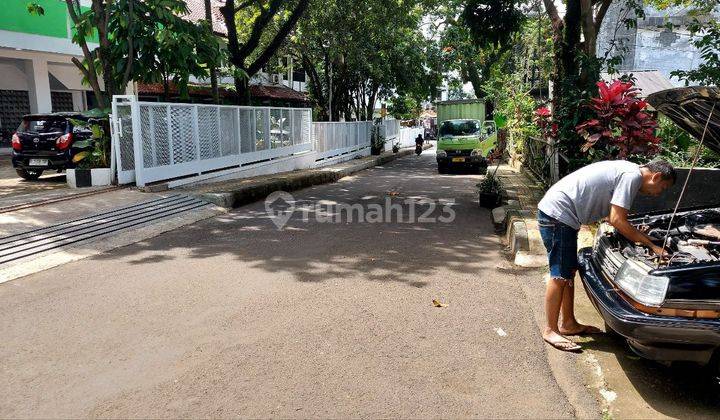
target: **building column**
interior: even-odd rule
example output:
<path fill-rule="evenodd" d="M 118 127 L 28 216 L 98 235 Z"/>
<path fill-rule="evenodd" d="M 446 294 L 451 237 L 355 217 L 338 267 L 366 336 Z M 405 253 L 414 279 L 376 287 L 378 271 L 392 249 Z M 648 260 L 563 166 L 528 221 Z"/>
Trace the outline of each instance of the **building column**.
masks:
<path fill-rule="evenodd" d="M 49 78 L 48 65 L 46 60 L 37 58 L 26 61 L 26 73 L 29 77 L 28 80 L 30 103 L 31 113 L 47 113 L 52 112 L 52 108 Z"/>
<path fill-rule="evenodd" d="M 74 91 L 72 92 L 73 100 L 73 110 L 79 112 L 86 111 L 85 91 Z"/>

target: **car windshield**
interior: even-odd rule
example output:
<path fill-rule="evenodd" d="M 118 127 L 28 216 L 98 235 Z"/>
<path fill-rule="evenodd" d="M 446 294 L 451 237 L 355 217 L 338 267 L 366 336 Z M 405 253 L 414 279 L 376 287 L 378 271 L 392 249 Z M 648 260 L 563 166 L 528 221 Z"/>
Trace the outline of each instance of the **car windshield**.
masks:
<path fill-rule="evenodd" d="M 41 134 L 48 133 L 64 133 L 66 129 L 67 123 L 65 119 L 55 118 L 25 118 L 21 123 L 16 132 L 29 132 Z"/>
<path fill-rule="evenodd" d="M 440 135 L 443 136 L 449 135 L 450 136 L 459 136 L 477 134 L 480 130 L 480 125 L 479 121 L 475 120 L 451 120 L 449 121 L 444 121 L 440 128 Z"/>

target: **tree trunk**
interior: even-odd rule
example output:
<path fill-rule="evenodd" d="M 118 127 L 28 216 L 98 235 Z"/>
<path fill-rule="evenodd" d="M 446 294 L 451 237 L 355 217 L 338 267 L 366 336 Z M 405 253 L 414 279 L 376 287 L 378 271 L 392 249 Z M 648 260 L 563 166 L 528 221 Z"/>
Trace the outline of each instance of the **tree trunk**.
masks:
<path fill-rule="evenodd" d="M 486 95 L 482 87 L 482 80 L 476 64 L 472 60 L 468 60 L 465 64 L 465 70 L 468 81 L 472 84 L 475 95 L 478 99 L 483 99 Z"/>
<path fill-rule="evenodd" d="M 251 97 L 250 92 L 249 79 L 245 77 L 235 77 L 234 80 L 237 96 L 237 103 L 240 105 L 247 106 L 251 104 Z"/>
<path fill-rule="evenodd" d="M 217 104 L 220 102 L 219 97 L 218 79 L 217 74 L 217 69 L 213 66 L 209 66 L 209 70 L 211 81 L 211 85 L 213 100 L 213 102 Z M 211 32 L 213 27 L 212 10 L 211 0 L 204 0 L 205 10 L 205 17 L 210 26 Z"/>

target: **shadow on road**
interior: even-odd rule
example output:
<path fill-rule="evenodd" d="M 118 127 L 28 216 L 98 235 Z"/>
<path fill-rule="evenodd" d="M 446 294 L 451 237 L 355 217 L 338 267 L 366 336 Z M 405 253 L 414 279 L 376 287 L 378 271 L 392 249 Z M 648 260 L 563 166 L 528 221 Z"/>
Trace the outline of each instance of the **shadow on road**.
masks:
<path fill-rule="evenodd" d="M 626 342 L 624 338 L 615 334 L 594 335 L 591 341 L 583 342 L 584 348 L 612 354 L 616 359 L 627 377 L 637 391 L 648 405 L 658 412 L 670 417 L 681 418 L 717 418 L 720 407 L 720 397 L 717 393 L 718 388 L 713 388 L 709 369 L 692 363 L 680 363 L 668 366 L 641 358 L 635 355 Z"/>
<path fill-rule="evenodd" d="M 152 240 L 93 258 L 102 259 L 138 255 L 132 264 L 152 264 L 170 260 L 169 251 L 183 249 L 189 258 L 200 260 L 230 254 L 238 260 L 269 273 L 289 273 L 298 282 L 319 282 L 361 276 L 372 281 L 405 283 L 411 287 L 425 287 L 428 282 L 416 279 L 436 273 L 439 266 L 449 272 L 475 274 L 480 278 L 489 264 L 487 260 L 498 254 L 498 241 L 490 225 L 488 211 L 477 206 L 474 184 L 481 178 L 477 175 L 443 177 L 431 172 L 435 162 L 432 156 L 411 156 L 402 160 L 402 165 L 392 164 L 375 168 L 332 185 L 317 186 L 294 193 L 295 211 L 282 230 L 278 229 L 267 212 L 264 203 L 254 203 L 222 216 L 165 234 Z M 341 222 L 322 221 L 323 217 L 336 217 L 337 213 L 327 212 L 327 206 L 339 203 L 361 206 L 364 210 L 376 205 L 385 208 L 387 203 L 402 209 L 402 222 L 396 222 L 398 213 L 391 212 L 392 222 L 375 223 L 348 221 L 347 213 L 341 213 Z M 407 222 L 410 212 L 410 202 L 414 203 L 416 217 L 425 216 L 432 219 L 455 212 L 455 217 L 451 223 L 436 222 L 432 223 Z"/>

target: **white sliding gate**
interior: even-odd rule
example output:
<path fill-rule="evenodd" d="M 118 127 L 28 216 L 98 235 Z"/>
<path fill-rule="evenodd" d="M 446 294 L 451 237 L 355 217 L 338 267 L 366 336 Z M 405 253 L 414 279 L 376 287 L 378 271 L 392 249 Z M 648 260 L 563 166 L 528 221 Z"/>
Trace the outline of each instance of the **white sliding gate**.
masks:
<path fill-rule="evenodd" d="M 119 184 L 135 182 L 139 187 L 153 182 L 194 175 L 285 157 L 312 150 L 311 125 L 311 110 L 306 108 L 249 107 L 174 103 L 138 102 L 134 96 L 114 96 L 112 107 L 112 119 L 113 145 Z"/>

